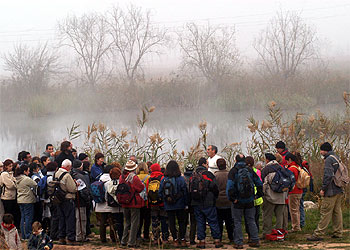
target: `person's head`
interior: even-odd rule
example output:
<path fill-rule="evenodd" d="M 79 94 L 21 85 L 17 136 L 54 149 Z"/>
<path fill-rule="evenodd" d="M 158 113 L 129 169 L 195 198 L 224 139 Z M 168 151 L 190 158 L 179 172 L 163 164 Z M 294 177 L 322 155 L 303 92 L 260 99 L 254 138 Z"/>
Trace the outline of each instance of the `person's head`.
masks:
<path fill-rule="evenodd" d="M 119 162 L 113 161 L 115 162 L 113 162 L 109 165 L 113 165 L 112 166 L 120 169 L 121 171 L 123 167 L 122 166 Z"/>
<path fill-rule="evenodd" d="M 33 157 L 31 162 L 33 162 L 37 164 L 40 164 L 40 158 L 38 156 L 34 156 L 36 157 Z"/>
<path fill-rule="evenodd" d="M 109 175 L 110 173 L 110 178 L 113 180 L 118 180 L 121 174 L 121 170 L 119 168 L 115 167 L 114 167 L 110 170 Z"/>
<path fill-rule="evenodd" d="M 82 161 L 89 161 L 89 159 L 88 155 L 84 153 L 80 153 L 78 157 L 79 160 Z"/>
<path fill-rule="evenodd" d="M 261 170 L 262 170 L 264 166 L 264 162 L 260 161 L 258 161 L 255 166 L 256 169 Z"/>
<path fill-rule="evenodd" d="M 147 161 L 146 163 L 148 167 L 149 171 L 150 172 L 151 172 L 151 168 L 149 167 L 151 167 L 153 163 L 151 161 Z"/>
<path fill-rule="evenodd" d="M 79 159 L 74 159 L 72 164 L 72 168 L 75 169 L 77 169 L 81 171 L 83 170 L 83 165 L 82 161 L 78 160 Z"/>
<path fill-rule="evenodd" d="M 136 171 L 137 176 L 139 174 L 143 174 L 141 173 L 145 174 L 149 174 L 148 167 L 146 163 L 144 162 L 140 162 L 142 163 L 139 163 L 137 168 Z"/>
<path fill-rule="evenodd" d="M 248 166 L 252 168 L 254 167 L 255 162 L 253 157 L 252 156 L 248 156 L 245 158 L 245 162 L 247 165 Z"/>
<path fill-rule="evenodd" d="M 34 162 L 33 162 L 31 164 L 30 162 L 29 168 L 30 170 L 30 174 L 34 174 L 39 172 L 40 168 L 39 164 L 38 164 Z"/>
<path fill-rule="evenodd" d="M 138 163 L 138 161 L 136 155 L 132 155 L 129 157 L 129 161 L 130 160 L 136 163 L 137 165 Z"/>
<path fill-rule="evenodd" d="M 207 153 L 210 158 L 214 157 L 217 153 L 218 152 L 218 148 L 217 147 L 213 145 L 209 145 L 207 149 Z"/>
<path fill-rule="evenodd" d="M 297 163 L 297 157 L 291 153 L 289 152 L 288 152 L 285 157 L 285 159 L 287 162 L 289 164 L 293 162 Z"/>
<path fill-rule="evenodd" d="M 32 158 L 31 154 L 29 152 L 25 151 L 21 151 L 19 154 L 19 161 L 24 161 L 28 163 L 31 162 Z"/>
<path fill-rule="evenodd" d="M 90 162 L 88 161 L 82 161 L 83 163 L 83 171 L 85 171 L 89 172 L 90 170 Z"/>
<path fill-rule="evenodd" d="M 13 162 L 11 159 L 6 159 L 3 163 L 3 167 L 4 171 L 10 172 L 11 170 L 12 172 Z"/>
<path fill-rule="evenodd" d="M 303 160 L 301 155 L 300 152 L 296 151 L 293 151 L 292 154 L 296 156 L 296 161 L 295 161 L 300 167 L 301 165 Z"/>
<path fill-rule="evenodd" d="M 55 162 L 49 162 L 46 167 L 47 171 L 48 171 L 52 172 L 57 170 L 58 168 L 58 164 Z"/>
<path fill-rule="evenodd" d="M 208 167 L 207 160 L 206 158 L 202 157 L 201 157 L 198 162 L 198 166 L 206 167 L 207 168 Z"/>
<path fill-rule="evenodd" d="M 64 152 L 68 153 L 67 152 L 71 151 L 73 146 L 71 142 L 69 141 L 64 141 L 61 143 L 60 150 L 60 151 Z"/>
<path fill-rule="evenodd" d="M 49 162 L 51 162 L 50 158 L 46 156 L 42 156 L 40 160 L 42 164 L 42 165 L 46 167 Z"/>
<path fill-rule="evenodd" d="M 320 147 L 320 153 L 322 156 L 326 156 L 324 155 L 328 154 L 328 152 L 332 151 L 332 145 L 328 142 L 323 143 Z"/>
<path fill-rule="evenodd" d="M 225 159 L 221 158 L 219 158 L 216 163 L 218 167 L 219 170 L 225 170 L 226 168 L 226 163 Z"/>
<path fill-rule="evenodd" d="M 23 159 L 26 153 L 26 151 L 22 151 L 18 153 L 18 159 L 17 160 L 19 161 L 23 161 Z"/>
<path fill-rule="evenodd" d="M 61 167 L 67 170 L 68 171 L 70 171 L 72 167 L 72 162 L 68 159 L 66 159 L 62 162 Z"/>
<path fill-rule="evenodd" d="M 12 224 L 14 223 L 14 218 L 12 214 L 7 213 L 3 215 L 3 221 L 4 225 L 8 227 Z"/>
<path fill-rule="evenodd" d="M 106 165 L 103 170 L 104 175 L 106 173 L 108 173 L 108 175 L 113 168 L 113 166 L 111 165 Z"/>
<path fill-rule="evenodd" d="M 245 162 L 245 156 L 244 155 L 240 153 L 241 154 L 237 154 L 235 158 L 235 159 L 237 163 L 240 162 Z"/>
<path fill-rule="evenodd" d="M 71 151 L 74 158 L 77 159 L 78 155 L 77 154 L 77 150 L 73 148 L 72 147 L 72 151 Z"/>
<path fill-rule="evenodd" d="M 285 152 L 286 147 L 285 143 L 282 141 L 278 141 L 275 146 L 275 147 L 277 151 L 277 152 L 281 154 L 284 150 Z"/>
<path fill-rule="evenodd" d="M 95 156 L 95 164 L 100 166 L 103 165 L 104 161 L 104 154 L 100 153 L 96 153 Z"/>
<path fill-rule="evenodd" d="M 170 160 L 167 165 L 165 171 L 164 176 L 169 177 L 177 177 L 181 176 L 181 172 L 178 164 L 175 160 Z"/>
<path fill-rule="evenodd" d="M 151 165 L 150 169 L 152 173 L 155 172 L 161 172 L 161 168 L 159 164 L 157 163 L 155 163 Z"/>
<path fill-rule="evenodd" d="M 32 230 L 33 234 L 37 235 L 41 233 L 42 231 L 42 226 L 40 222 L 36 221 L 32 224 Z"/>
<path fill-rule="evenodd" d="M 53 145 L 51 144 L 47 144 L 46 147 L 46 153 L 47 151 L 50 155 L 54 150 Z"/>
<path fill-rule="evenodd" d="M 275 158 L 274 154 L 270 153 L 265 153 L 265 159 L 267 164 L 268 162 L 276 160 L 276 156 Z"/>
<path fill-rule="evenodd" d="M 136 170 L 138 165 L 133 161 L 132 160 L 128 160 L 126 164 L 125 163 L 124 172 L 132 172 Z"/>
<path fill-rule="evenodd" d="M 194 168 L 193 164 L 189 163 L 185 165 L 185 171 L 190 172 L 191 172 L 195 169 Z"/>
<path fill-rule="evenodd" d="M 14 176 L 17 177 L 21 175 L 26 175 L 28 176 L 30 172 L 29 166 L 25 164 L 24 164 L 20 166 L 18 166 L 16 167 Z"/>
<path fill-rule="evenodd" d="M 275 155 L 276 160 L 278 163 L 282 163 L 283 159 L 282 155 L 278 153 L 273 154 Z"/>

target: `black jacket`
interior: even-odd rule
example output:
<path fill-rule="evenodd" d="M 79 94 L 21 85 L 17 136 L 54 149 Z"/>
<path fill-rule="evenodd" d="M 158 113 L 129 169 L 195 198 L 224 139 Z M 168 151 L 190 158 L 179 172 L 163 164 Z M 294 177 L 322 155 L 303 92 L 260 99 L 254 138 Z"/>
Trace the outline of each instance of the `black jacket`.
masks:
<path fill-rule="evenodd" d="M 62 163 L 65 159 L 69 159 L 73 164 L 74 159 L 75 159 L 71 152 L 72 151 L 68 151 L 68 153 L 64 152 L 62 152 L 55 158 L 55 162 L 57 163 L 59 168 L 61 167 Z"/>
<path fill-rule="evenodd" d="M 80 179 L 85 183 L 86 187 L 85 188 L 79 191 L 78 196 L 76 196 L 76 205 L 78 205 L 81 207 L 87 207 L 89 204 L 91 200 L 90 183 L 89 177 L 85 172 L 78 169 L 72 169 L 71 171 L 71 175 L 75 181 L 76 180 Z M 79 195 L 79 205 L 77 199 Z"/>

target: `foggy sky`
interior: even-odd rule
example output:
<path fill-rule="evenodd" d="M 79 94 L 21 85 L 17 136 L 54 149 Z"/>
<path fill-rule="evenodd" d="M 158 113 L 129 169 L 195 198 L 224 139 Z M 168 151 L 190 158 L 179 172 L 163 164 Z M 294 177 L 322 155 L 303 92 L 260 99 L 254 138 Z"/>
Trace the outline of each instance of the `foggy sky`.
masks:
<path fill-rule="evenodd" d="M 314 25 L 317 30 L 318 36 L 326 45 L 323 49 L 323 54 L 332 58 L 348 58 L 350 54 L 350 35 L 347 31 L 350 24 L 350 1 L 342 0 L 323 1 L 319 0 L 312 0 L 308 1 L 302 0 L 285 1 L 263 0 L 161 0 L 135 0 L 131 1 L 91 0 L 49 0 L 2 0 L 0 4 L 0 55 L 12 51 L 14 43 L 25 43 L 34 46 L 39 42 L 43 43 L 48 40 L 51 44 L 57 42 L 55 35 L 57 22 L 71 14 L 80 15 L 84 13 L 94 11 L 103 13 L 114 5 L 123 7 L 130 3 L 152 11 L 153 17 L 153 22 L 170 30 L 178 30 L 187 22 L 191 21 L 199 23 L 208 21 L 212 24 L 218 24 L 236 27 L 237 34 L 236 39 L 237 46 L 244 58 L 255 58 L 252 42 L 261 29 L 265 28 L 270 18 L 279 10 L 293 10 L 300 11 L 303 18 L 310 24 Z M 171 51 L 149 62 L 153 69 L 163 71 L 174 67 L 179 59 L 179 51 Z M 9 74 L 2 71 L 3 63 L 0 59 L 0 75 Z M 174 62 L 173 66 L 167 62 Z"/>

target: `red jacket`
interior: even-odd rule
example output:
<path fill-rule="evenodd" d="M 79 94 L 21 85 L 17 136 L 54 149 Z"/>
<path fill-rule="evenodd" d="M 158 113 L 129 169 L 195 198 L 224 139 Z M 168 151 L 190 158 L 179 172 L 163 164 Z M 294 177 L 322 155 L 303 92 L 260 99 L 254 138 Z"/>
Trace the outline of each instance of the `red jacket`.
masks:
<path fill-rule="evenodd" d="M 124 172 L 125 173 L 121 175 L 119 179 L 119 183 L 124 179 L 124 180 L 132 173 L 134 174 L 134 176 L 130 182 L 132 191 L 135 193 L 135 199 L 133 199 L 131 203 L 126 205 L 124 204 L 121 206 L 124 208 L 140 208 L 145 206 L 144 200 L 143 200 L 139 194 L 144 188 L 145 187 L 141 180 L 139 179 L 137 175 L 132 172 Z"/>
<path fill-rule="evenodd" d="M 299 172 L 297 168 L 295 167 L 299 167 L 295 162 L 291 162 L 293 163 L 288 164 L 288 169 L 293 172 L 294 176 L 295 176 L 295 180 L 297 181 L 299 176 Z M 289 194 L 302 194 L 303 192 L 304 191 L 296 186 L 298 185 L 295 185 L 293 189 Z"/>
<path fill-rule="evenodd" d="M 156 163 L 152 165 L 151 166 L 150 168 L 151 172 L 150 176 L 147 180 L 146 185 L 146 189 L 148 195 L 148 190 L 150 179 L 157 178 L 161 176 L 160 181 L 164 178 L 164 174 L 161 171 L 160 165 Z M 149 207 L 163 207 L 164 205 L 164 203 L 160 203 L 162 204 L 154 205 L 149 204 Z"/>

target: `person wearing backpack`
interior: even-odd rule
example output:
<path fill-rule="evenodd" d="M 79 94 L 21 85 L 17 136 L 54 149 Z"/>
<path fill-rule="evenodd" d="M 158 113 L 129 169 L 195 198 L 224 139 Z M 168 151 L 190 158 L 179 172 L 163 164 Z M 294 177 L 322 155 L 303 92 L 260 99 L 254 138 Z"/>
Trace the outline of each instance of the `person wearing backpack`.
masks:
<path fill-rule="evenodd" d="M 191 197 L 191 205 L 194 209 L 195 216 L 197 225 L 197 240 L 199 240 L 197 247 L 202 249 L 205 248 L 206 228 L 206 222 L 208 222 L 211 230 L 211 234 L 214 239 L 216 248 L 219 248 L 223 246 L 221 243 L 221 231 L 219 226 L 217 213 L 216 206 L 216 200 L 219 194 L 219 191 L 215 176 L 212 172 L 208 171 L 208 170 L 205 158 L 199 158 L 198 166 L 191 176 L 189 193 Z"/>
<path fill-rule="evenodd" d="M 58 203 L 57 207 L 58 211 L 59 223 L 59 243 L 64 245 L 67 244 L 72 245 L 76 245 L 75 236 L 75 200 L 77 189 L 77 185 L 70 174 L 72 163 L 69 159 L 65 159 L 62 163 L 61 167 L 57 171 L 54 175 L 53 179 L 59 180 L 59 184 L 58 184 L 62 194 L 64 194 L 63 200 Z"/>
<path fill-rule="evenodd" d="M 223 231 L 223 225 L 225 222 L 225 225 L 228 237 L 231 243 L 235 242 L 234 241 L 233 234 L 233 222 L 231 210 L 231 203 L 227 197 L 226 192 L 226 187 L 228 178 L 228 174 L 229 172 L 226 167 L 226 161 L 223 159 L 218 159 L 217 164 L 219 171 L 215 172 L 215 177 L 218 185 L 219 193 L 218 197 L 216 201 L 216 205 L 217 211 L 218 221 L 220 229 L 221 235 L 222 237 Z"/>
<path fill-rule="evenodd" d="M 247 222 L 249 233 L 250 231 L 251 242 L 248 246 L 255 247 L 260 247 L 258 232 L 255 220 L 255 216 L 254 199 L 259 198 L 263 196 L 262 187 L 263 185 L 260 179 L 253 169 L 248 167 L 245 162 L 245 156 L 241 154 L 236 156 L 236 162 L 233 168 L 229 171 L 226 192 L 229 199 L 233 204 L 232 207 L 232 214 L 234 222 L 234 248 L 238 249 L 242 249 L 243 247 L 242 218 L 243 213 L 244 214 L 244 218 Z M 256 195 L 255 192 L 255 186 L 256 188 Z"/>
<path fill-rule="evenodd" d="M 126 164 L 123 172 L 119 179 L 119 184 L 116 192 L 118 201 L 122 206 L 125 220 L 124 229 L 121 245 L 131 247 L 136 247 L 137 243 L 137 234 L 140 221 L 140 210 L 144 205 L 145 202 L 143 198 L 141 198 L 140 194 L 144 189 L 144 185 L 138 177 L 135 172 L 137 165 L 134 161 L 129 160 Z"/>
<path fill-rule="evenodd" d="M 292 171 L 295 177 L 296 183 L 296 184 L 291 192 L 290 190 L 288 197 L 289 203 L 289 211 L 291 218 L 292 228 L 292 232 L 301 231 L 300 222 L 300 202 L 303 191 L 297 184 L 300 177 L 301 179 L 300 170 L 299 172 L 300 166 L 296 163 L 297 159 L 296 156 L 289 152 L 285 157 L 288 166 L 288 170 Z"/>
<path fill-rule="evenodd" d="M 282 166 L 276 161 L 276 157 L 270 153 L 265 153 L 266 165 L 262 170 L 261 174 L 263 185 L 263 192 L 264 192 L 262 208 L 263 212 L 263 221 L 262 238 L 265 239 L 266 235 L 271 234 L 273 228 L 278 229 L 283 229 L 284 211 L 286 206 L 285 201 L 288 196 L 288 189 L 284 191 L 277 192 L 272 189 L 273 182 L 276 172 L 284 170 Z M 276 222 L 274 227 L 272 227 L 273 214 L 276 218 Z"/>
<path fill-rule="evenodd" d="M 336 175 L 342 166 L 340 166 L 341 163 L 338 156 L 333 152 L 331 143 L 325 142 L 320 147 L 320 153 L 325 159 L 324 172 L 322 184 L 320 192 L 321 199 L 322 199 L 320 211 L 321 217 L 317 227 L 310 238 L 307 238 L 307 240 L 312 241 L 319 241 L 323 240 L 322 236 L 326 233 L 326 231 L 331 220 L 333 225 L 333 233 L 332 238 L 341 238 L 343 235 L 343 218 L 341 205 L 343 197 L 344 190 L 344 186 L 339 184 Z M 343 176 L 346 178 L 347 176 Z"/>
<path fill-rule="evenodd" d="M 153 241 L 153 245 L 159 245 L 163 243 L 167 243 L 169 235 L 166 215 L 166 211 L 164 209 L 164 204 L 159 195 L 159 189 L 161 181 L 165 175 L 161 171 L 161 166 L 157 163 L 150 165 L 151 174 L 149 178 L 147 179 L 146 186 L 148 201 L 148 205 L 151 209 L 152 229 Z M 162 232 L 162 241 L 160 240 L 160 230 Z M 159 228 L 161 223 L 161 230 Z"/>
<path fill-rule="evenodd" d="M 151 211 L 149 207 L 148 208 L 147 197 L 146 183 L 149 177 L 149 173 L 147 164 L 145 162 L 141 162 L 140 164 L 139 162 L 137 169 L 136 168 L 136 173 L 139 178 L 144 185 L 145 186 L 144 190 L 140 193 L 141 197 L 145 200 L 145 206 L 141 208 L 140 213 L 140 222 L 137 237 L 140 240 L 146 241 L 146 242 L 150 240 L 149 233 L 150 226 L 151 222 Z M 143 226 L 143 238 L 141 238 L 141 234 L 142 228 Z"/>
<path fill-rule="evenodd" d="M 193 207 L 191 205 L 190 195 L 188 195 L 188 205 L 189 203 L 187 210 L 186 224 L 188 224 L 189 221 L 190 223 L 190 231 L 189 233 L 190 245 L 194 245 L 196 244 L 195 240 L 196 234 L 196 220 Z M 190 186 L 189 188 L 190 179 L 192 175 L 194 170 L 194 166 L 191 164 L 187 164 L 185 167 L 184 177 L 186 181 L 187 189 L 189 190 Z"/>
<path fill-rule="evenodd" d="M 40 196 L 40 190 L 38 190 L 36 196 L 36 201 L 34 205 L 34 214 L 33 221 L 35 221 L 42 222 L 42 218 L 43 210 L 42 202 Z M 32 180 L 33 180 L 38 184 L 43 176 L 41 175 L 40 174 L 40 165 L 34 162 L 33 162 L 29 164 L 30 171 L 29 176 Z"/>
<path fill-rule="evenodd" d="M 187 205 L 187 189 L 186 182 L 184 178 L 181 174 L 179 166 L 177 162 L 173 160 L 168 162 L 165 170 L 164 177 L 161 181 L 159 190 L 159 194 L 160 198 L 164 201 L 164 208 L 168 215 L 169 225 L 170 231 L 172 235 L 174 247 L 179 247 L 180 245 L 183 247 L 187 247 L 186 240 L 186 214 L 185 209 Z M 176 217 L 179 227 L 179 235 L 176 226 Z"/>
<path fill-rule="evenodd" d="M 48 216 L 50 221 L 49 222 L 49 234 L 51 239 L 55 241 L 59 239 L 58 237 L 59 221 L 58 210 L 58 206 L 51 203 L 49 197 L 46 197 L 48 198 L 44 200 L 44 212 L 46 207 L 50 208 L 49 209 L 49 213 L 47 213 Z M 51 162 L 46 166 L 47 171 L 46 188 L 46 194 L 47 192 L 47 183 L 51 182 L 53 179 L 53 177 L 58 168 L 58 166 L 56 162 Z"/>
<path fill-rule="evenodd" d="M 90 186 L 90 182 L 89 177 L 83 170 L 83 164 L 79 159 L 75 159 L 72 166 L 71 175 L 77 184 L 79 184 L 76 198 L 75 203 L 75 211 L 76 231 L 75 229 L 76 235 L 76 242 L 82 241 L 86 241 L 86 235 L 87 211 L 87 207 L 91 200 Z"/>

